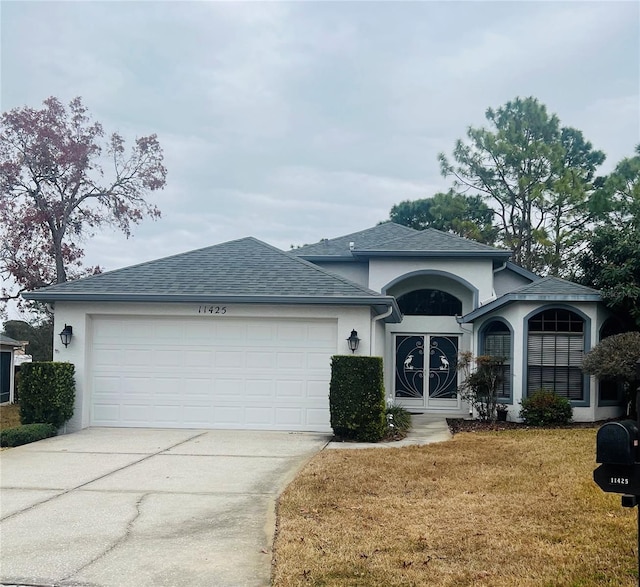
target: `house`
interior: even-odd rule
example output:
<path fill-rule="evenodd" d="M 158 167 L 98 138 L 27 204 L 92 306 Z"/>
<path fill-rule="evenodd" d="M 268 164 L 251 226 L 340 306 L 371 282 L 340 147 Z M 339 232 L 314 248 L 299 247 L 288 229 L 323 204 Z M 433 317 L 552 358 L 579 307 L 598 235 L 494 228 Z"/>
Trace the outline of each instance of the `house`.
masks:
<path fill-rule="evenodd" d="M 457 357 L 461 351 L 498 355 L 506 359 L 499 399 L 510 406 L 511 418 L 517 417 L 520 400 L 538 388 L 550 388 L 572 400 L 575 420 L 590 421 L 618 415 L 621 404 L 616 389 L 599 390 L 597 381 L 579 370 L 583 353 L 596 344 L 610 326 L 608 313 L 595 290 L 553 277 L 541 278 L 509 262 L 510 252 L 432 229 L 418 231 L 389 222 L 372 228 L 285 252 L 250 237 L 38 290 L 23 297 L 55 305 L 55 330 L 72 338 L 54 342 L 54 359 L 75 364 L 77 393 L 75 413 L 67 428 L 72 430 L 93 426 L 276 429 L 310 431 L 329 431 L 328 391 L 331 355 L 349 353 L 349 333 L 356 331 L 359 342 L 356 354 L 384 356 L 386 390 L 389 398 L 415 412 L 465 416 L 470 410 L 458 397 Z"/>
<path fill-rule="evenodd" d="M 0 403 L 13 403 L 15 395 L 15 367 L 23 362 L 25 356 L 24 351 L 27 341 L 19 341 L 0 333 Z"/>

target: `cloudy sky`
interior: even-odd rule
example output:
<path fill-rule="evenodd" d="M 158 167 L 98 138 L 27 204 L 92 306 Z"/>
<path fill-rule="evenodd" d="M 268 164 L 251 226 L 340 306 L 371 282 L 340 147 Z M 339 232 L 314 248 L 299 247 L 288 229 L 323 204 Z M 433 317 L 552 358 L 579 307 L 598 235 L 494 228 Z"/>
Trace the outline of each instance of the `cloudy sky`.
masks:
<path fill-rule="evenodd" d="M 606 152 L 608 171 L 640 141 L 640 4 L 636 2 L 484 2 L 187 2 L 1 1 L 1 111 L 25 105 L 37 108 L 51 94 L 66 102 L 78 95 L 107 132 L 118 131 L 130 139 L 156 132 L 165 152 L 168 182 L 165 190 L 150 197 L 164 213 L 161 221 L 142 223 L 131 240 L 106 230 L 86 243 L 86 262 L 110 269 L 250 235 L 282 248 L 358 231 L 387 218 L 393 203 L 431 195 L 451 185 L 439 172 L 437 153 L 450 151 L 469 125 L 483 126 L 486 107 L 497 107 L 518 96 L 535 96 L 566 125 L 581 129 L 594 146 Z"/>

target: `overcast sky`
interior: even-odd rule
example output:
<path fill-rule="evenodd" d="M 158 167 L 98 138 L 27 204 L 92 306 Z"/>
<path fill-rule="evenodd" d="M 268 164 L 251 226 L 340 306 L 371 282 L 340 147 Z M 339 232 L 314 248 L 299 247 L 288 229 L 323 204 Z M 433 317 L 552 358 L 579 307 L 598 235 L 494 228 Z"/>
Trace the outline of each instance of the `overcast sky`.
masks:
<path fill-rule="evenodd" d="M 440 174 L 436 154 L 450 151 L 469 126 L 483 126 L 485 111 L 519 96 L 536 96 L 563 124 L 581 129 L 589 141 L 607 154 L 607 171 L 640 142 L 640 2 L 622 2 L 276 2 L 39 2 L 2 0 L 1 7 L 1 111 L 20 106 L 38 107 L 51 94 L 66 102 L 78 95 L 107 132 L 118 131 L 130 139 L 156 132 L 165 152 L 168 181 L 164 191 L 149 195 L 164 213 L 159 222 L 145 221 L 129 240 L 119 233 L 102 232 L 86 244 L 86 263 L 110 269 L 250 235 L 282 248 L 365 229 L 386 218 L 393 203 L 427 196 L 451 186 Z"/>

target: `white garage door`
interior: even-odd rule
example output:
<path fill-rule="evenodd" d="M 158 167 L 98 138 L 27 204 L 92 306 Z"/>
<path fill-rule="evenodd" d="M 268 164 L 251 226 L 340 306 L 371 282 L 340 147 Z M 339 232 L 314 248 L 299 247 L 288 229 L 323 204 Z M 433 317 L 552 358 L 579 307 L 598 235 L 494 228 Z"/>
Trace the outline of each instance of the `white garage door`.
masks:
<path fill-rule="evenodd" d="M 225 318 L 221 319 L 102 317 L 94 319 L 91 378 L 91 424 L 96 426 L 201 428 L 228 428 L 330 431 L 328 395 L 331 355 L 336 353 L 337 321 L 323 320 L 315 321 Z"/>

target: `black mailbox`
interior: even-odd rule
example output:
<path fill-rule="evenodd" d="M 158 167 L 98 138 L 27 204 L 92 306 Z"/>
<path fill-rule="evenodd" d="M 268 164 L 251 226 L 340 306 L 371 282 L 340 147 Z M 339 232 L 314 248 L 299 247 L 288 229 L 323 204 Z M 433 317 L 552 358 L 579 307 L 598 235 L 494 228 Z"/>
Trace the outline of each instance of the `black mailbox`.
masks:
<path fill-rule="evenodd" d="M 631 465 L 636 462 L 636 455 L 638 444 L 638 427 L 636 422 L 632 420 L 627 420 L 619 422 L 612 422 L 604 424 L 597 432 L 596 445 L 596 462 L 606 464 Z"/>

